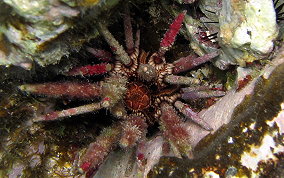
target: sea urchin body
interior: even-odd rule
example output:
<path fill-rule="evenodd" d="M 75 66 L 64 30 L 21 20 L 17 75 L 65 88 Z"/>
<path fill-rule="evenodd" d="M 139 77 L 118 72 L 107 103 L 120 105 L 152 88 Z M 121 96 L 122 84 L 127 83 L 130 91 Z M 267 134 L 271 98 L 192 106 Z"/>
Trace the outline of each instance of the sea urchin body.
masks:
<path fill-rule="evenodd" d="M 180 13 L 175 19 L 161 41 L 159 50 L 151 55 L 139 49 L 140 39 L 140 32 L 138 29 L 134 40 L 132 32 L 131 21 L 128 8 L 126 8 L 124 24 L 126 51 L 113 36 L 102 22 L 97 23 L 98 30 L 110 46 L 115 57 L 114 63 L 110 61 L 111 54 L 103 50 L 90 48 L 87 50 L 104 62 L 100 64 L 75 67 L 65 74 L 68 75 L 81 75 L 85 76 L 103 74 L 109 75 L 104 80 L 96 83 L 69 82 L 34 84 L 28 84 L 20 86 L 20 89 L 31 93 L 55 97 L 84 98 L 82 99 L 98 98 L 100 101 L 86 105 L 60 111 L 56 111 L 35 118 L 34 121 L 39 121 L 54 120 L 69 116 L 95 111 L 104 108 L 108 109 L 112 114 L 121 120 L 109 127 L 104 129 L 94 142 L 92 142 L 80 161 L 80 170 L 86 172 L 97 169 L 105 159 L 109 152 L 118 145 L 124 148 L 132 147 L 141 141 L 146 139 L 147 127 L 154 122 L 158 122 L 165 139 L 169 142 L 173 150 L 180 155 L 187 156 L 191 156 L 190 136 L 183 125 L 181 117 L 191 118 L 206 130 L 211 130 L 210 126 L 199 118 L 197 113 L 190 109 L 190 106 L 184 103 L 188 96 L 201 91 L 192 91 L 188 92 L 185 87 L 190 85 L 199 83 L 198 79 L 182 76 L 175 75 L 188 70 L 219 56 L 217 52 L 212 53 L 196 58 L 192 58 L 192 56 L 184 57 L 172 63 L 167 62 L 165 54 L 172 46 L 181 27 L 186 11 Z M 224 95 L 224 93 L 218 93 L 218 97 Z"/>

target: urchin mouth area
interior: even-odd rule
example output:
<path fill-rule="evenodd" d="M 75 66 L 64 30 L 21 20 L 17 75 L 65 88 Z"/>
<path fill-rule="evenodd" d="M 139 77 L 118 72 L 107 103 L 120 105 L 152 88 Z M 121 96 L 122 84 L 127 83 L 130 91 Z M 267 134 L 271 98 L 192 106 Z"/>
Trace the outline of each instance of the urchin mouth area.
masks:
<path fill-rule="evenodd" d="M 150 107 L 151 101 L 151 97 L 150 92 L 147 86 L 142 83 L 138 82 L 132 82 L 128 84 L 127 89 L 127 91 L 124 100 L 127 107 L 129 109 L 133 111 L 141 111 Z"/>

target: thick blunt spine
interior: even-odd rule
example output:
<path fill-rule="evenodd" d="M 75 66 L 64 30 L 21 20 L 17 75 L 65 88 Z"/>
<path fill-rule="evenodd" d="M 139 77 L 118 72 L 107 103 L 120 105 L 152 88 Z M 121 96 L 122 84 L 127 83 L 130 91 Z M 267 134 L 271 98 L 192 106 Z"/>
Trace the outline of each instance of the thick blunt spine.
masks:
<path fill-rule="evenodd" d="M 205 98 L 216 97 L 220 97 L 225 95 L 227 93 L 223 91 L 206 90 L 204 91 L 185 91 L 181 94 L 181 98 L 185 100 Z"/>
<path fill-rule="evenodd" d="M 34 122 L 47 121 L 57 120 L 63 118 L 68 117 L 85 113 L 96 111 L 102 108 L 102 107 L 101 103 L 94 103 L 90 104 L 77 107 L 64 110 L 51 112 L 41 116 L 35 117 L 33 120 Z"/>
<path fill-rule="evenodd" d="M 198 116 L 198 113 L 195 112 L 191 109 L 189 105 L 185 104 L 180 101 L 176 101 L 174 104 L 177 109 L 187 118 L 190 119 L 199 125 L 206 130 L 209 131 L 213 130 L 212 127 Z"/>
<path fill-rule="evenodd" d="M 209 53 L 202 56 L 198 57 L 195 55 L 190 55 L 186 57 L 183 57 L 178 60 L 174 62 L 173 74 L 176 74 L 187 71 L 206 62 L 207 62 L 216 57 L 220 54 L 219 53 L 218 51 L 214 51 L 216 52 Z"/>
<path fill-rule="evenodd" d="M 121 133 L 121 126 L 120 124 L 118 125 L 114 125 L 103 130 L 99 136 L 97 137 L 96 141 L 90 144 L 86 152 L 82 157 L 81 161 L 80 162 L 79 171 L 82 172 L 86 172 L 91 169 L 93 168 L 97 170 L 111 150 L 115 147 L 116 143 L 116 142 L 119 138 Z"/>
<path fill-rule="evenodd" d="M 127 51 L 129 55 L 134 51 L 134 47 L 133 32 L 131 23 L 131 19 L 128 5 L 127 3 L 125 6 L 124 22 L 124 26 L 125 40 Z"/>
<path fill-rule="evenodd" d="M 92 54 L 101 61 L 107 62 L 112 61 L 112 57 L 113 58 L 111 53 L 107 51 L 100 49 L 92 48 L 88 47 L 87 50 L 89 52 Z"/>
<path fill-rule="evenodd" d="M 123 122 L 121 139 L 120 140 L 119 142 L 121 147 L 126 148 L 130 148 L 136 145 L 137 142 L 142 138 L 146 136 L 147 128 L 146 120 L 144 116 L 131 115 Z"/>
<path fill-rule="evenodd" d="M 113 52 L 117 55 L 117 59 L 123 63 L 123 64 L 127 66 L 131 65 L 131 60 L 128 55 L 124 49 L 113 36 L 107 28 L 103 23 L 98 23 L 97 28 L 100 33 L 105 39 L 110 46 Z"/>
<path fill-rule="evenodd" d="M 161 111 L 160 124 L 165 136 L 169 141 L 175 150 L 178 150 L 182 155 L 190 157 L 192 153 L 191 151 L 190 138 L 189 134 L 186 129 L 181 120 L 176 113 L 174 108 L 168 104 L 166 103 L 162 103 L 161 106 Z"/>
<path fill-rule="evenodd" d="M 113 66 L 111 64 L 105 63 L 100 63 L 102 64 L 89 65 L 78 67 L 73 68 L 69 71 L 66 74 L 66 75 L 71 76 L 75 76 L 80 75 L 84 76 L 89 75 L 98 75 L 105 74 L 110 71 L 112 70 Z"/>
<path fill-rule="evenodd" d="M 163 56 L 166 51 L 172 46 L 179 31 L 182 25 L 182 23 L 184 19 L 186 12 L 187 11 L 184 11 L 178 15 L 170 26 L 168 30 L 165 34 L 162 40 L 161 40 L 159 52 L 160 56 Z"/>
<path fill-rule="evenodd" d="M 98 83 L 93 84 L 78 82 L 48 82 L 50 83 L 36 84 L 27 84 L 19 86 L 19 88 L 23 91 L 25 91 L 34 94 L 41 95 L 45 95 L 51 97 L 59 97 L 66 96 L 76 98 L 80 98 L 85 99 L 97 97 L 101 95 L 102 89 L 100 84 Z"/>
<path fill-rule="evenodd" d="M 179 85 L 186 85 L 199 84 L 200 82 L 200 80 L 193 78 L 183 76 L 169 75 L 165 77 L 164 80 L 166 82 L 170 84 Z"/>

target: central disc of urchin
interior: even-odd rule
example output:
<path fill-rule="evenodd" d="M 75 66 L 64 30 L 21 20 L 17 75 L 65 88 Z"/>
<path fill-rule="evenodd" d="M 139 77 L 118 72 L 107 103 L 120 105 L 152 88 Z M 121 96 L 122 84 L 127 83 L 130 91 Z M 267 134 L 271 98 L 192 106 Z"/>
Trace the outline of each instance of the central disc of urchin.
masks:
<path fill-rule="evenodd" d="M 148 64 L 140 64 L 139 69 L 138 67 L 137 73 L 139 77 L 140 78 L 144 80 L 150 82 L 148 81 L 152 81 L 156 78 L 157 74 L 156 71 L 154 67 Z"/>
<path fill-rule="evenodd" d="M 144 84 L 135 82 L 131 82 L 127 87 L 127 91 L 125 97 L 125 103 L 127 107 L 131 110 L 136 111 L 140 111 L 146 109 L 150 106 L 151 99 L 150 97 L 150 93 L 148 89 Z"/>

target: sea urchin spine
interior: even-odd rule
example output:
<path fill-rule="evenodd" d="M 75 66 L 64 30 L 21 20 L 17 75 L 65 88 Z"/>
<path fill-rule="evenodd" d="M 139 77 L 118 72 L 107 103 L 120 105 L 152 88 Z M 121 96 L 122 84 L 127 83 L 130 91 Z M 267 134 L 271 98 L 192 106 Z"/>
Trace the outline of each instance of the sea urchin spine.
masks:
<path fill-rule="evenodd" d="M 184 156 L 191 157 L 191 147 L 189 138 L 190 138 L 189 134 L 186 129 L 182 124 L 182 122 L 178 115 L 173 107 L 166 103 L 162 103 L 161 106 L 161 112 L 160 123 L 164 132 L 165 136 L 165 138 L 167 138 L 171 144 L 173 148 L 177 153 L 182 155 Z"/>
<path fill-rule="evenodd" d="M 214 51 L 216 52 L 209 53 L 199 57 L 196 57 L 196 55 L 190 55 L 186 57 L 183 57 L 178 60 L 174 62 L 173 74 L 177 74 L 182 72 L 187 71 L 206 62 L 207 62 L 216 57 L 219 55 L 219 51 Z"/>
<path fill-rule="evenodd" d="M 112 61 L 112 57 L 113 58 L 111 53 L 107 51 L 100 49 L 92 48 L 88 47 L 87 50 L 89 52 L 92 54 L 101 61 L 107 62 Z"/>
<path fill-rule="evenodd" d="M 190 119 L 199 125 L 206 130 L 209 131 L 213 130 L 211 126 L 200 118 L 197 113 L 192 110 L 189 105 L 185 104 L 180 101 L 176 101 L 174 104 L 177 109 L 187 118 Z"/>
<path fill-rule="evenodd" d="M 121 138 L 119 142 L 121 147 L 126 148 L 130 148 L 134 146 L 137 142 L 137 141 L 146 136 L 146 131 L 147 127 L 146 120 L 144 116 L 132 115 L 128 117 L 127 117 L 125 121 L 122 124 L 122 133 Z"/>
<path fill-rule="evenodd" d="M 190 100 L 203 98 L 218 97 L 224 96 L 226 93 L 227 92 L 215 90 L 208 88 L 199 88 L 199 89 L 195 87 L 196 88 L 190 87 L 186 88 L 182 88 L 181 98 L 185 100 Z"/>
<path fill-rule="evenodd" d="M 113 52 L 117 55 L 117 59 L 123 63 L 124 65 L 128 66 L 132 63 L 130 58 L 126 52 L 125 51 L 123 47 L 119 43 L 113 36 L 107 28 L 103 23 L 98 23 L 98 25 L 97 27 L 101 35 L 103 35 L 107 42 L 110 46 Z"/>
<path fill-rule="evenodd" d="M 166 33 L 160 44 L 160 47 L 159 52 L 160 56 L 163 56 L 166 51 L 172 46 L 178 33 L 180 29 L 186 13 L 186 11 L 184 11 L 178 15 L 170 26 L 168 31 Z"/>
<path fill-rule="evenodd" d="M 97 138 L 95 142 L 91 143 L 81 160 L 80 165 L 79 171 L 82 172 L 86 172 L 93 168 L 97 170 L 100 165 L 104 160 L 105 158 L 113 148 L 116 144 L 117 139 L 118 140 L 121 133 L 121 128 L 116 125 L 115 126 L 109 127 L 103 130 L 99 136 Z"/>
<path fill-rule="evenodd" d="M 48 82 L 50 83 L 36 84 L 27 84 L 19 86 L 19 88 L 23 91 L 35 94 L 41 95 L 45 95 L 53 97 L 59 97 L 66 96 L 74 98 L 80 98 L 85 99 L 97 97 L 101 95 L 101 85 L 98 83 L 94 83 L 72 82 Z"/>
<path fill-rule="evenodd" d="M 51 112 L 45 115 L 43 115 L 33 118 L 33 121 L 36 122 L 43 121 L 47 121 L 56 120 L 61 118 L 68 117 L 85 113 L 90 113 L 88 112 L 96 111 L 102 108 L 102 103 L 92 103 L 90 104 L 73 108 L 71 108 L 64 110 Z"/>
<path fill-rule="evenodd" d="M 71 70 L 66 73 L 66 75 L 72 76 L 81 75 L 85 76 L 86 75 L 98 75 L 105 74 L 110 71 L 112 70 L 112 65 L 107 63 L 100 63 L 102 64 L 89 65 L 78 67 L 72 68 Z"/>

